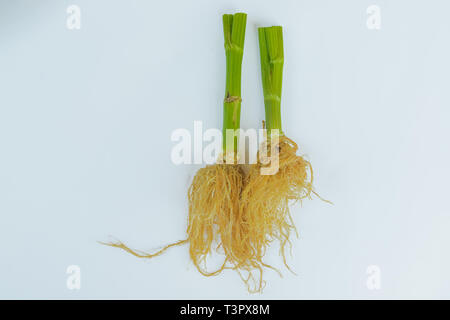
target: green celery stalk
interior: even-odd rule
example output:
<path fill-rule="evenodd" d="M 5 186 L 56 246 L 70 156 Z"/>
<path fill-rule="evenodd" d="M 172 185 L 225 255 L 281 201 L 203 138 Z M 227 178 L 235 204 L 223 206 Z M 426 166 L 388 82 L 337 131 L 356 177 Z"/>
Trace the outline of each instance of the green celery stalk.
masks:
<path fill-rule="evenodd" d="M 226 84 L 224 104 L 223 123 L 223 150 L 227 151 L 226 129 L 232 129 L 234 133 L 233 140 L 228 142 L 229 145 L 232 141 L 233 152 L 237 153 L 238 139 L 236 132 L 240 127 L 241 95 L 241 70 L 242 64 L 244 43 L 247 15 L 244 13 L 236 13 L 235 15 L 227 14 L 223 15 L 223 27 L 225 44 L 226 62 Z"/>
<path fill-rule="evenodd" d="M 273 26 L 258 29 L 260 53 L 262 80 L 265 108 L 266 126 L 269 135 L 272 129 L 278 129 L 280 134 L 283 134 L 282 129 L 281 114 L 280 110 L 281 102 L 282 80 L 284 59 L 282 26 Z"/>

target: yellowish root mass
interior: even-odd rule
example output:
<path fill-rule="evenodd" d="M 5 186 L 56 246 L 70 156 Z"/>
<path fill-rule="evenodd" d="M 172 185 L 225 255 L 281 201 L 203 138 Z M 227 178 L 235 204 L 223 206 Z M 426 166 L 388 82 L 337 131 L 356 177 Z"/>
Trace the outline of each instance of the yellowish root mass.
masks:
<path fill-rule="evenodd" d="M 241 209 L 249 223 L 248 237 L 255 254 L 255 259 L 260 260 L 270 243 L 278 240 L 280 245 L 280 254 L 282 255 L 284 264 L 289 268 L 286 262 L 285 251 L 286 245 L 290 245 L 290 237 L 292 232 L 298 234 L 289 211 L 289 204 L 310 197 L 313 192 L 313 171 L 310 163 L 302 157 L 296 154 L 298 147 L 296 143 L 285 136 L 281 136 L 276 146 L 261 146 L 269 149 L 278 148 L 279 164 L 278 172 L 272 175 L 261 175 L 261 169 L 266 166 L 259 162 L 251 167 L 241 198 Z"/>
<path fill-rule="evenodd" d="M 290 234 L 296 230 L 289 211 L 289 204 L 310 197 L 313 192 L 313 173 L 310 163 L 297 154 L 298 147 L 296 143 L 285 136 L 281 136 L 276 146 L 261 146 L 265 148 L 278 150 L 278 172 L 273 175 L 261 175 L 261 169 L 266 166 L 261 163 L 252 166 L 246 178 L 240 166 L 236 165 L 214 165 L 199 170 L 189 190 L 189 218 L 188 237 L 190 245 L 190 256 L 199 271 L 206 276 L 216 275 L 225 269 L 233 269 L 238 272 L 250 292 L 259 292 L 264 288 L 263 271 L 264 267 L 275 269 L 262 261 L 267 249 L 274 240 L 278 240 L 280 244 L 280 253 L 286 266 L 285 247 L 290 244 Z M 224 255 L 223 265 L 215 271 L 207 271 L 205 268 L 207 255 L 214 251 L 213 244 L 217 244 Z"/>
<path fill-rule="evenodd" d="M 274 241 L 279 241 L 283 263 L 287 266 L 285 254 L 286 245 L 290 245 L 291 233 L 296 231 L 289 209 L 290 202 L 300 201 L 305 198 L 310 198 L 313 191 L 313 173 L 310 163 L 296 153 L 298 149 L 297 143 L 282 135 L 276 147 L 279 152 L 279 171 L 272 175 L 261 175 L 261 170 L 265 165 L 259 162 L 251 167 L 246 177 L 241 166 L 236 164 L 218 164 L 206 166 L 197 172 L 188 191 L 189 207 L 189 216 L 187 232 L 187 239 L 173 243 L 152 254 L 135 251 L 120 243 L 110 243 L 109 245 L 120 248 L 138 257 L 151 258 L 158 255 L 173 246 L 189 243 L 190 258 L 200 273 L 206 276 L 214 276 L 226 269 L 232 269 L 237 271 L 250 292 L 259 292 L 264 288 L 263 267 L 275 269 L 262 261 L 268 246 Z M 207 257 L 214 252 L 223 254 L 223 263 L 213 271 L 207 270 Z"/>
<path fill-rule="evenodd" d="M 245 187 L 245 175 L 240 165 L 216 164 L 199 170 L 196 175 L 189 190 L 189 217 L 188 236 L 190 244 L 190 255 L 192 260 L 199 272 L 206 276 L 216 275 L 225 269 L 232 269 L 237 271 L 250 292 L 260 292 L 265 284 L 262 278 L 263 267 L 271 267 L 262 261 L 264 253 L 255 246 L 254 236 L 258 236 L 253 232 L 260 226 L 264 224 L 260 221 L 255 221 L 252 216 L 248 216 L 246 211 L 242 210 L 241 203 L 241 195 Z M 223 265 L 213 272 L 205 270 L 207 256 L 215 250 L 224 254 Z M 259 273 L 259 277 L 255 277 L 254 273 L 256 269 Z M 213 245 L 218 245 L 214 249 Z"/>
<path fill-rule="evenodd" d="M 242 239 L 245 235 L 245 223 L 239 213 L 239 201 L 243 186 L 243 173 L 239 165 L 231 164 L 217 164 L 208 166 L 199 170 L 193 180 L 188 192 L 189 206 L 189 219 L 187 232 L 190 245 L 190 257 L 200 273 L 206 276 L 216 275 L 226 268 L 227 263 L 235 265 L 240 263 L 241 251 L 245 249 L 241 246 Z M 206 256 L 211 253 L 214 245 L 217 249 L 221 248 L 225 256 L 223 264 L 220 268 L 214 271 L 206 271 Z"/>

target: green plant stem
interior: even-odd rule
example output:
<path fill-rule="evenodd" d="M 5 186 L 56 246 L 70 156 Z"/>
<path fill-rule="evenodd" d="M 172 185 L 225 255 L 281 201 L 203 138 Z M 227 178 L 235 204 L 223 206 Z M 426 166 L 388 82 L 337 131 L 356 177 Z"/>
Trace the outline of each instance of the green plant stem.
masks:
<path fill-rule="evenodd" d="M 223 25 L 225 45 L 226 61 L 226 86 L 224 103 L 223 126 L 223 150 L 227 151 L 227 146 L 226 129 L 232 129 L 234 133 L 240 128 L 241 94 L 241 72 L 247 15 L 244 13 L 237 13 L 233 15 L 229 14 L 223 15 Z M 238 144 L 237 136 L 234 134 L 232 140 L 233 150 L 236 153 Z"/>
<path fill-rule="evenodd" d="M 280 108 L 281 102 L 282 80 L 284 59 L 282 27 L 280 26 L 273 26 L 258 29 L 260 51 L 261 69 L 265 108 L 266 126 L 269 135 L 271 129 L 278 129 L 281 135 L 282 133 L 281 112 Z"/>

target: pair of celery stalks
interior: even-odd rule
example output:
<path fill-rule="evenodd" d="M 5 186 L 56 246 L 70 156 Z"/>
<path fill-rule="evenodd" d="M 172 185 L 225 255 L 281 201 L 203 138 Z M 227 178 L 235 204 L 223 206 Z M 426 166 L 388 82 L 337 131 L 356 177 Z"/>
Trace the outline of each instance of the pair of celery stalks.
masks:
<path fill-rule="evenodd" d="M 284 56 L 283 47 L 282 26 L 267 27 L 258 29 L 267 132 L 269 138 L 260 147 L 259 154 L 262 150 L 267 154 L 276 152 L 278 156 L 278 172 L 273 175 L 262 175 L 260 170 L 266 166 L 260 159 L 246 173 L 242 164 L 237 164 L 237 141 L 233 138 L 233 153 L 226 152 L 226 129 L 238 130 L 240 126 L 241 92 L 241 71 L 247 15 L 243 13 L 224 14 L 223 19 L 226 59 L 226 90 L 224 102 L 223 137 L 223 154 L 216 164 L 207 166 L 198 171 L 188 191 L 189 205 L 189 219 L 186 239 L 169 245 L 154 254 L 141 253 L 130 249 L 122 243 L 110 243 L 109 245 L 123 249 L 138 257 L 149 258 L 159 255 L 170 247 L 186 243 L 190 245 L 190 257 L 200 273 L 206 276 L 217 275 L 225 269 L 232 269 L 238 272 L 250 292 L 261 292 L 264 286 L 263 273 L 264 268 L 276 269 L 263 262 L 265 251 L 271 242 L 278 240 L 280 244 L 280 253 L 287 268 L 285 253 L 286 246 L 290 244 L 290 236 L 296 229 L 289 211 L 289 203 L 311 197 L 314 192 L 312 187 L 313 173 L 310 163 L 296 154 L 298 148 L 295 142 L 285 136 L 282 131 L 280 107 Z M 214 251 L 223 254 L 224 260 L 220 267 L 212 272 L 206 269 L 206 257 Z"/>

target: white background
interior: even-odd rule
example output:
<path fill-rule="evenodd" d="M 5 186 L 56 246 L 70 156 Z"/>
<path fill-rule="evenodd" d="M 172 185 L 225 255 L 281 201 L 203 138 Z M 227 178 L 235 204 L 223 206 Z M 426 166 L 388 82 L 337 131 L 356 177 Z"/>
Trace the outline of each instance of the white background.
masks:
<path fill-rule="evenodd" d="M 151 1 L 138 0 L 0 1 L 0 298 L 148 298 L 152 299 L 187 298 L 256 298 L 275 299 L 330 298 L 450 298 L 450 257 L 449 152 L 450 89 L 449 3 L 445 1 L 378 0 L 240 1 Z M 116 249 L 97 244 L 111 234 L 137 249 L 151 250 L 185 237 L 187 217 L 186 189 L 199 166 L 171 164 L 171 132 L 178 128 L 193 129 L 193 120 L 202 120 L 205 128 L 221 128 L 225 75 L 225 64 L 221 15 L 239 11 L 249 13 L 243 63 L 242 128 L 259 128 L 264 116 L 257 37 L 257 26 L 280 25 L 284 26 L 285 66 L 282 106 L 285 133 L 297 142 L 315 167 L 317 192 L 334 202 L 333 207 L 316 199 L 292 210 L 301 236 L 295 240 L 290 264 L 298 276 L 283 269 L 284 278 L 269 270 L 265 275 L 268 284 L 263 294 L 249 295 L 237 274 L 230 271 L 212 279 L 201 276 L 189 260 L 187 246 L 174 248 L 156 259 L 143 261 Z M 81 30 L 66 29 L 67 7 L 73 3 L 81 7 Z M 81 290 L 68 290 L 66 269 L 70 264 L 81 267 Z M 368 30 L 366 8 L 377 4 L 381 10 L 381 30 Z M 381 269 L 381 289 L 368 290 L 366 269 L 373 264 Z M 268 262 L 280 267 L 276 247 L 268 256 Z"/>

